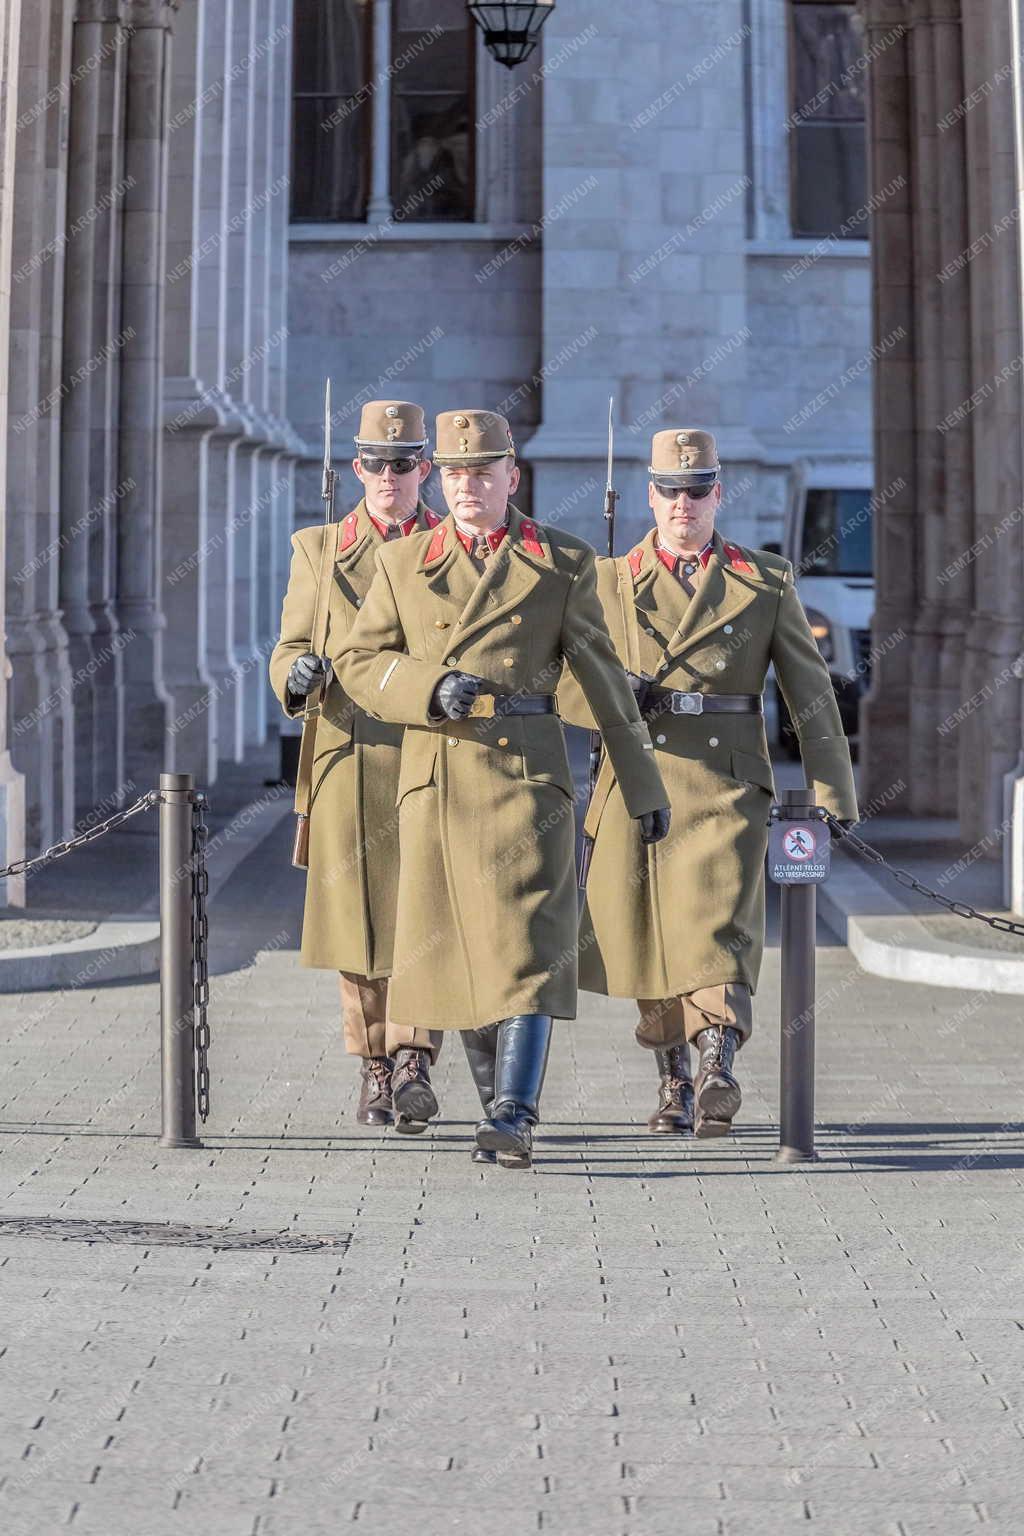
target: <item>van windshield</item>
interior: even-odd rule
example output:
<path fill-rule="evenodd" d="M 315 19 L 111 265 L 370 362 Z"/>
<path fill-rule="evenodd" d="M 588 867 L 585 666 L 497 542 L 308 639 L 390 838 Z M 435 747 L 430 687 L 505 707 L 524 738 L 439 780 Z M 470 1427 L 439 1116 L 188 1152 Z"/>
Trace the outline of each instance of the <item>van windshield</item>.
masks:
<path fill-rule="evenodd" d="M 808 489 L 806 499 L 802 545 L 798 574 L 852 577 L 871 577 L 873 573 L 872 558 L 872 493 L 865 489 Z"/>

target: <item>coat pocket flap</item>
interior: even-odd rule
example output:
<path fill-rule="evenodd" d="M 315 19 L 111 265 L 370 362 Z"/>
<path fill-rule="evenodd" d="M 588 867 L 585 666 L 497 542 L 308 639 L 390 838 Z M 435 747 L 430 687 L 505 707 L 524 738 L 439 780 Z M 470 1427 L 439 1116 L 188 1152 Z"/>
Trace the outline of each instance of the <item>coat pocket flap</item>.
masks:
<path fill-rule="evenodd" d="M 769 762 L 757 755 L 735 749 L 731 753 L 731 771 L 734 778 L 754 784 L 774 796 L 775 788 L 771 766 Z"/>
<path fill-rule="evenodd" d="M 397 805 L 409 791 L 435 784 L 438 749 L 437 739 L 432 733 L 407 731 L 404 739 L 396 800 Z"/>

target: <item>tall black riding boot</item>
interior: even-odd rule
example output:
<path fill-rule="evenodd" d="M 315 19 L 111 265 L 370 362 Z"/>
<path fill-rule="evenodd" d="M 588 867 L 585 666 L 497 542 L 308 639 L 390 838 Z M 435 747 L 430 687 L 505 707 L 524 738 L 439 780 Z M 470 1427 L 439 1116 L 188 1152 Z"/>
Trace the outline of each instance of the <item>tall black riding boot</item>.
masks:
<path fill-rule="evenodd" d="M 688 1045 L 684 1043 L 655 1051 L 661 1080 L 657 1110 L 648 1119 L 648 1129 L 655 1134 L 688 1134 L 694 1127 L 694 1093 L 690 1070 Z"/>
<path fill-rule="evenodd" d="M 695 1093 L 696 1105 L 695 1135 L 699 1138 L 721 1137 L 730 1133 L 733 1118 L 742 1104 L 740 1086 L 732 1070 L 735 1053 L 740 1043 L 739 1031 L 729 1026 L 715 1025 L 704 1029 L 696 1037 L 699 1059 Z"/>
<path fill-rule="evenodd" d="M 552 1016 L 528 1013 L 501 1020 L 498 1027 L 493 1111 L 477 1127 L 477 1146 L 495 1152 L 500 1165 L 509 1168 L 529 1168 L 532 1162 L 532 1129 L 539 1119 L 539 1101 L 546 1068 L 552 1028 Z"/>
<path fill-rule="evenodd" d="M 460 1032 L 469 1065 L 485 1116 L 491 1113 L 494 1096 L 497 1042 L 499 1025 L 495 1023 L 476 1030 L 464 1030 Z M 496 1152 L 474 1144 L 471 1156 L 473 1163 L 493 1165 L 496 1161 Z"/>

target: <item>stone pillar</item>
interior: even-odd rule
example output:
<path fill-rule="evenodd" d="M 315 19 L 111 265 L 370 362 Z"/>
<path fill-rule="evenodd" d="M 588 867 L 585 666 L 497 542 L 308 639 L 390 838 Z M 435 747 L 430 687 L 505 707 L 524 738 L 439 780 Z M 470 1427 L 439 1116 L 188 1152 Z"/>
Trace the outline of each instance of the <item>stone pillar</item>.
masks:
<path fill-rule="evenodd" d="M 883 651 L 878 642 L 901 629 L 911 632 L 918 608 L 917 473 L 914 412 L 915 352 L 913 173 L 910 114 L 910 34 L 889 38 L 898 27 L 908 28 L 911 18 L 908 0 L 868 0 L 864 7 L 869 51 L 873 54 L 869 80 L 869 187 L 882 188 L 904 180 L 873 212 L 871 229 L 872 327 L 874 344 L 903 332 L 874 363 L 874 455 L 876 487 L 892 487 L 901 482 L 874 521 L 875 610 L 872 630 L 877 652 L 869 690 L 861 706 L 860 796 L 863 803 L 885 793 L 899 809 L 907 810 L 906 792 L 896 796 L 895 785 L 909 786 L 911 776 L 907 724 L 911 708 L 911 646 L 905 642 Z"/>
<path fill-rule="evenodd" d="M 69 834 L 74 820 L 71 731 L 73 703 L 67 644 L 57 606 L 57 575 L 59 563 L 59 469 L 61 300 L 64 271 L 67 92 L 61 89 L 70 71 L 70 13 L 66 0 L 49 1 L 21 15 L 19 98 L 24 104 L 19 115 L 12 264 L 10 377 L 10 412 L 15 424 L 8 441 L 6 559 L 8 653 L 12 668 L 10 698 L 12 759 L 25 779 L 27 848 L 33 853 Z"/>
<path fill-rule="evenodd" d="M 969 607 L 966 584 L 949 581 L 948 567 L 970 538 L 971 440 L 969 425 L 947 429 L 944 424 L 970 392 L 969 343 L 969 271 L 955 263 L 968 244 L 965 139 L 962 119 L 946 128 L 939 126 L 963 98 L 959 0 L 916 0 L 911 21 L 908 59 L 913 80 L 911 164 L 914 231 L 915 378 L 918 607 L 907 630 L 911 654 L 909 738 L 909 807 L 915 814 L 956 815 L 957 805 L 958 744 L 955 733 L 937 733 L 937 725 L 955 712 L 961 700 L 964 643 Z"/>
<path fill-rule="evenodd" d="M 1024 472 L 1021 436 L 1021 278 L 1018 246 L 1011 223 L 1020 210 L 1014 154 L 1013 78 L 1006 66 L 1012 55 L 1009 6 L 963 0 L 964 92 L 979 91 L 981 98 L 966 117 L 971 237 L 987 243 L 970 265 L 973 384 L 987 392 L 969 416 L 974 452 L 973 541 L 979 546 L 960 697 L 972 705 L 958 730 L 960 763 L 960 816 L 963 835 L 972 844 L 987 838 L 986 853 L 994 859 L 1003 851 L 1003 776 L 1015 766 L 1021 742 L 1020 654 L 1024 637 L 1021 596 L 1024 561 Z"/>
<path fill-rule="evenodd" d="M 66 222 L 77 231 L 66 251 L 63 291 L 62 400 L 60 422 L 60 522 L 59 595 L 69 646 L 69 664 L 74 683 L 74 797 L 76 812 L 83 815 L 125 786 L 121 638 L 113 601 L 116 523 L 118 516 L 117 414 L 121 358 L 116 341 L 121 329 L 120 281 L 125 185 L 123 154 L 124 86 L 128 49 L 123 0 L 76 0 L 72 41 Z"/>
<path fill-rule="evenodd" d="M 164 398 L 162 545 L 160 603 L 166 622 L 163 646 L 163 681 L 170 701 L 166 766 L 169 771 L 193 772 L 199 784 L 209 785 L 216 775 L 218 701 L 206 663 L 208 611 L 208 557 L 216 535 L 208 501 L 208 437 L 222 422 L 220 411 L 199 371 L 200 292 L 218 273 L 202 270 L 208 241 L 220 246 L 224 232 L 205 229 L 202 213 L 204 178 L 219 178 L 219 165 L 204 154 L 208 88 L 206 31 L 212 7 L 204 0 L 197 0 L 178 16 L 174 41 L 168 145 L 166 327 Z"/>
<path fill-rule="evenodd" d="M 9 0 L 0 9 L 0 486 L 7 484 L 8 366 L 10 334 L 11 266 L 15 188 L 14 184 L 18 105 L 18 68 L 21 9 L 20 0 Z M 7 746 L 7 653 L 0 657 L 0 857 L 5 865 L 24 856 L 24 780 L 14 767 Z M 0 881 L 0 903 L 15 905 L 25 905 L 25 877 Z M 0 540 L 5 536 L 0 524 Z M 6 548 L 0 554 L 6 561 Z"/>
<path fill-rule="evenodd" d="M 543 202 L 542 423 L 521 448 L 534 469 L 534 505 L 541 517 L 592 477 L 596 490 L 580 504 L 574 525 L 596 537 L 609 395 L 617 396 L 617 477 L 622 491 L 620 547 L 648 526 L 645 482 L 651 433 L 683 417 L 714 429 L 728 474 L 758 455 L 760 448 L 746 424 L 747 297 L 744 248 L 749 180 L 744 125 L 735 105 L 744 100 L 745 4 L 736 0 L 709 7 L 639 2 L 586 14 L 597 31 L 543 82 Z M 545 26 L 542 45 L 547 58 L 580 30 L 580 11 L 560 5 Z M 679 385 L 687 371 L 696 375 L 687 389 Z"/>
<path fill-rule="evenodd" d="M 390 184 L 391 102 L 390 80 L 391 46 L 391 0 L 370 0 L 373 10 L 371 68 L 375 87 L 372 100 L 371 165 L 370 193 L 367 210 L 367 223 L 374 224 L 390 219 L 393 209 Z"/>
<path fill-rule="evenodd" d="M 165 275 L 167 136 L 171 33 L 176 0 L 131 0 L 125 119 L 125 171 L 131 185 L 125 196 L 121 331 L 120 476 L 127 485 L 119 517 L 117 610 L 123 641 L 126 770 L 139 786 L 153 783 L 164 765 L 169 702 L 162 680 L 163 617 L 156 575 L 162 568 L 162 392 L 164 336 L 163 289 Z"/>

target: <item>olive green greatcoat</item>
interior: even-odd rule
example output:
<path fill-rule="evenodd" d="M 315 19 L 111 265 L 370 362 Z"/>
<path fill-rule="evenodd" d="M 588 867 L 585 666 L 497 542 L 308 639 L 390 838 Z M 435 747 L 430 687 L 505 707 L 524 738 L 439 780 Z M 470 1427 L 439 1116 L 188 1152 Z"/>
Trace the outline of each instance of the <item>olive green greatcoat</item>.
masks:
<path fill-rule="evenodd" d="M 602 730 L 624 794 L 625 813 L 634 816 L 668 803 L 647 732 L 609 638 L 596 592 L 594 552 L 583 541 L 531 521 L 510 507 L 509 532 L 480 577 L 449 517 L 433 532 L 380 548 L 374 586 L 334 663 L 345 688 L 363 708 L 406 726 L 398 793 L 401 866 L 390 1008 L 393 1020 L 433 1028 L 476 1028 L 521 1012 L 575 1017 L 577 1002 L 577 897 L 574 866 L 573 789 L 561 723 L 556 714 L 433 722 L 429 712 L 435 687 L 453 668 L 481 676 L 489 693 L 553 693 L 567 660 Z"/>
<path fill-rule="evenodd" d="M 585 828 L 595 837 L 580 935 L 580 986 L 589 991 L 630 998 L 663 998 L 734 980 L 756 989 L 764 938 L 764 862 L 773 778 L 761 714 L 660 715 L 648 723 L 673 812 L 668 839 L 644 848 L 623 803 L 613 766 L 605 759 Z M 706 569 L 696 568 L 692 598 L 656 555 L 653 530 L 629 556 L 598 561 L 599 592 L 615 646 L 629 671 L 654 676 L 662 687 L 706 694 L 761 694 L 771 662 L 800 738 L 805 775 L 817 802 L 843 819 L 857 816 L 850 756 L 830 681 L 793 583 L 793 568 L 779 556 L 725 544 L 717 533 Z M 559 690 L 560 711 L 574 724 L 592 726 L 591 713 L 570 680 Z"/>
<path fill-rule="evenodd" d="M 309 854 L 301 952 L 304 965 L 348 971 L 372 979 L 390 974 L 397 893 L 398 830 L 395 806 L 403 731 L 356 708 L 332 675 L 317 730 L 309 830 Z M 310 652 L 314 608 L 324 533 L 338 542 L 329 602 L 326 653 L 339 649 L 372 582 L 376 549 L 385 543 L 362 502 L 337 524 L 307 527 L 293 535 L 291 571 L 282 611 L 280 638 L 271 656 L 269 670 L 273 689 L 288 717 L 301 717 L 305 701 L 289 697 L 286 679 L 295 657 Z M 418 513 L 419 528 L 428 528 L 435 515 L 421 503 Z"/>

